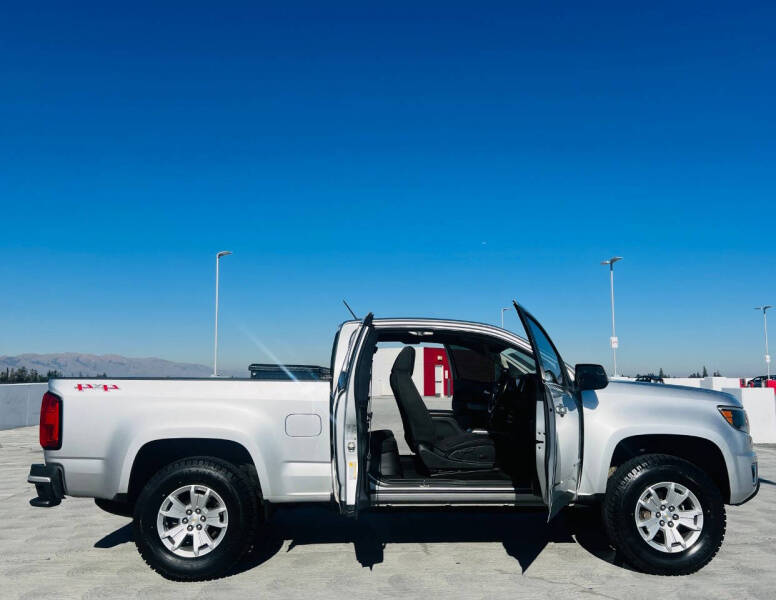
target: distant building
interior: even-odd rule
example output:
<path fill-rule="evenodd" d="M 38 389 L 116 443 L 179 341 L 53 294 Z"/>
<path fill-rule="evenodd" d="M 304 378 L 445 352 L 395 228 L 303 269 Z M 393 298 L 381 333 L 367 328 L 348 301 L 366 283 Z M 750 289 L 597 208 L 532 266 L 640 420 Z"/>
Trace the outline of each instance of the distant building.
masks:
<path fill-rule="evenodd" d="M 412 377 L 416 387 L 423 396 L 448 397 L 453 396 L 453 383 L 448 356 L 444 347 L 416 346 L 415 363 Z M 396 358 L 402 347 L 379 347 L 373 358 L 372 375 L 372 396 L 393 396 L 389 381 L 391 369 Z"/>

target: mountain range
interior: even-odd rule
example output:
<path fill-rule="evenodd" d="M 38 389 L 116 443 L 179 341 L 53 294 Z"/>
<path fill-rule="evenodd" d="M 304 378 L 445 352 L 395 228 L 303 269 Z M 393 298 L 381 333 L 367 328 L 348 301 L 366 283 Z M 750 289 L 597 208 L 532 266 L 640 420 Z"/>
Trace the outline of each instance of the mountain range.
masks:
<path fill-rule="evenodd" d="M 176 362 L 154 357 L 144 358 L 134 358 L 111 354 L 101 355 L 74 353 L 31 354 L 12 356 L 0 356 L 0 370 L 25 368 L 29 370 L 34 369 L 45 375 L 49 370 L 54 370 L 65 376 L 100 376 L 105 374 L 109 377 L 208 377 L 212 372 L 212 367 L 193 363 Z M 247 377 L 249 374 L 247 368 L 241 372 L 219 369 L 220 375 Z"/>

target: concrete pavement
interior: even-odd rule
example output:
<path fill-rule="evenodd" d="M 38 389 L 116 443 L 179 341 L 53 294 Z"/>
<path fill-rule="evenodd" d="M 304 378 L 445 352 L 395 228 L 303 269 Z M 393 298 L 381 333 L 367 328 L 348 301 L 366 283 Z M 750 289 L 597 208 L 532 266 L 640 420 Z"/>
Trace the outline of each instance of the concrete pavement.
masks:
<path fill-rule="evenodd" d="M 168 582 L 153 572 L 142 562 L 132 542 L 129 519 L 103 513 L 91 500 L 69 498 L 53 509 L 32 508 L 28 503 L 35 490 L 25 481 L 30 462 L 43 462 L 35 427 L 0 431 L 0 598 L 302 598 L 306 599 L 399 598 L 532 598 L 647 598 L 762 599 L 776 596 L 776 446 L 758 446 L 762 484 L 759 497 L 742 507 L 728 507 L 728 534 L 719 555 L 702 571 L 691 576 L 665 578 L 639 574 L 620 566 L 603 536 L 596 511 L 576 511 L 547 526 L 545 512 L 519 513 L 504 509 L 404 510 L 366 514 L 356 522 L 345 520 L 323 507 L 278 509 L 269 525 L 267 547 L 249 558 L 235 574 L 221 580 L 190 584 Z"/>

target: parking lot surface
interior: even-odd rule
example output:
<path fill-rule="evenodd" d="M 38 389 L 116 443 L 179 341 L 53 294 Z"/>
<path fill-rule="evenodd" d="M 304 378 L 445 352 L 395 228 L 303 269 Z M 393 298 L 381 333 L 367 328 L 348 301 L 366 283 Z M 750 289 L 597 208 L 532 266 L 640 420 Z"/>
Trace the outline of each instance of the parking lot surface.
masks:
<path fill-rule="evenodd" d="M 286 599 L 419 598 L 629 598 L 691 598 L 720 599 L 776 598 L 776 446 L 758 446 L 762 490 L 756 499 L 740 507 L 728 507 L 727 537 L 719 554 L 705 569 L 691 576 L 665 578 L 636 573 L 621 565 L 604 537 L 596 510 L 574 510 L 547 525 L 543 511 L 520 513 L 505 509 L 397 510 L 363 514 L 357 521 L 345 520 L 324 506 L 277 509 L 265 533 L 269 541 L 227 578 L 203 583 L 171 583 L 150 570 L 135 551 L 129 519 L 103 513 L 91 500 L 67 498 L 57 508 L 43 509 L 28 505 L 35 489 L 25 482 L 30 463 L 43 461 L 35 427 L 0 431 L 0 598 L 282 598 Z"/>

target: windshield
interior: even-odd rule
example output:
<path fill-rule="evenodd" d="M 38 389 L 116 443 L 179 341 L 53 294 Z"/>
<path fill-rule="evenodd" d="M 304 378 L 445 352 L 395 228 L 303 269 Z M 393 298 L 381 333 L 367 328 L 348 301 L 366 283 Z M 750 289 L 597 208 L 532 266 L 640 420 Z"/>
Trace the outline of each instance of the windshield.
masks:
<path fill-rule="evenodd" d="M 535 361 L 531 355 L 511 347 L 501 352 L 501 363 L 503 367 L 507 368 L 512 376 L 520 376 L 529 373 L 536 373 Z"/>

